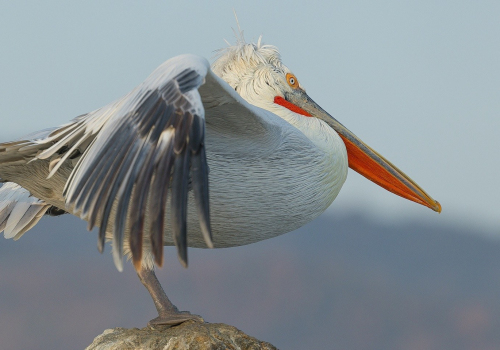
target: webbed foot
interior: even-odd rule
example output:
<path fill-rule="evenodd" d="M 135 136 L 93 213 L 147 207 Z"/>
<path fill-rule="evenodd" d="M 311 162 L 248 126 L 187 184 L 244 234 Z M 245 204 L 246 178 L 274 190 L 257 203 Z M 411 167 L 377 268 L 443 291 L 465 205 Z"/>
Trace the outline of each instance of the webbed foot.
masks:
<path fill-rule="evenodd" d="M 186 311 L 180 312 L 174 312 L 166 313 L 155 318 L 148 322 L 148 326 L 153 326 L 164 325 L 175 326 L 187 321 L 192 320 L 203 323 L 204 319 L 201 316 L 192 314 Z"/>
<path fill-rule="evenodd" d="M 187 311 L 179 311 L 175 305 L 168 298 L 160 284 L 153 270 L 141 269 L 137 273 L 141 281 L 150 293 L 156 307 L 159 316 L 149 321 L 148 326 L 158 326 L 162 325 L 169 326 L 174 326 L 190 320 L 203 323 L 204 319 L 200 316 L 192 314 Z"/>

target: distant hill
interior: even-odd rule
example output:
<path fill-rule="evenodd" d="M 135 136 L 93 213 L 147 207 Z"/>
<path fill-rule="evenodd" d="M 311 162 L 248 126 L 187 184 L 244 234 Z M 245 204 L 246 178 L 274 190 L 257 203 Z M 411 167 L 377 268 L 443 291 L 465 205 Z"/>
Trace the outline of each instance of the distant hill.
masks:
<path fill-rule="evenodd" d="M 189 249 L 190 268 L 182 269 L 172 248 L 166 248 L 166 265 L 158 274 L 169 295 L 179 307 L 203 315 L 207 321 L 233 324 L 249 334 L 272 343 L 281 349 L 341 349 L 345 350 L 402 349 L 500 349 L 500 241 L 488 237 L 486 232 L 471 232 L 464 228 L 450 226 L 432 227 L 424 222 L 408 222 L 385 226 L 360 213 L 335 218 L 323 216 L 299 230 L 270 240 L 244 247 L 215 250 Z M 18 242 L 0 240 L 0 338 L 4 349 L 56 349 L 83 348 L 105 329 L 113 327 L 142 327 L 155 313 L 153 305 L 130 265 L 123 274 L 115 271 L 109 251 L 101 256 L 96 249 L 96 234 L 85 232 L 85 223 L 75 217 L 47 218 Z"/>

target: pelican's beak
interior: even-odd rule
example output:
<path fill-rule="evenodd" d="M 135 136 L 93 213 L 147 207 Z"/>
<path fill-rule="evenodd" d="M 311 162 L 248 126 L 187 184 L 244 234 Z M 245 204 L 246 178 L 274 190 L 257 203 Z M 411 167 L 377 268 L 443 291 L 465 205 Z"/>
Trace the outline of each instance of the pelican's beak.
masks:
<path fill-rule="evenodd" d="M 430 196 L 418 185 L 404 173 L 378 153 L 363 142 L 355 135 L 313 101 L 303 90 L 298 89 L 296 92 L 286 94 L 285 99 L 290 103 L 298 107 L 306 112 L 311 116 L 321 119 L 333 128 L 344 141 L 347 151 L 349 167 L 373 182 L 393 193 L 407 199 L 426 206 L 439 213 L 441 212 L 441 205 Z"/>

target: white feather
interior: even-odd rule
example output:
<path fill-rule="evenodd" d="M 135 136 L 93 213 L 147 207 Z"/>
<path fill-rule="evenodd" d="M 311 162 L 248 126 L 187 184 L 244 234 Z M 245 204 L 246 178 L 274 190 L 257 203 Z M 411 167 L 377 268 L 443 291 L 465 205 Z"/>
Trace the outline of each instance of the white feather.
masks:
<path fill-rule="evenodd" d="M 11 238 L 18 239 L 24 233 L 34 226 L 42 217 L 50 205 L 39 199 L 31 196 L 29 191 L 14 183 L 5 183 L 0 189 L 0 232 L 4 230 L 4 236 L 7 240 Z"/>

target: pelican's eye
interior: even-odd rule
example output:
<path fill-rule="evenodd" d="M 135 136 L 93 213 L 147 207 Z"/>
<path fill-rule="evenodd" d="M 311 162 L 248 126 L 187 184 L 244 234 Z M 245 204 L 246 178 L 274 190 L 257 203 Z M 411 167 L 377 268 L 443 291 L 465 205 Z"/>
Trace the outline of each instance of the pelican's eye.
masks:
<path fill-rule="evenodd" d="M 290 87 L 294 88 L 298 88 L 299 84 L 297 79 L 293 74 L 289 73 L 287 73 L 286 78 L 287 81 L 290 86 Z"/>

